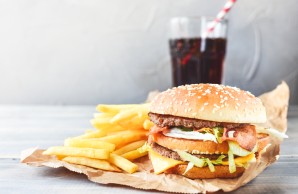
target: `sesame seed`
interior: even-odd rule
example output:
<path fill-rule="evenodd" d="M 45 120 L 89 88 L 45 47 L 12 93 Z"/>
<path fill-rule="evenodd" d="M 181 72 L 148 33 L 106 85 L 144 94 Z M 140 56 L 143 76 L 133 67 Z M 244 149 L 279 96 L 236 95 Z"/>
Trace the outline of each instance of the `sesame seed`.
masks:
<path fill-rule="evenodd" d="M 211 92 L 209 88 L 206 90 L 205 91 L 206 94 L 210 94 Z"/>

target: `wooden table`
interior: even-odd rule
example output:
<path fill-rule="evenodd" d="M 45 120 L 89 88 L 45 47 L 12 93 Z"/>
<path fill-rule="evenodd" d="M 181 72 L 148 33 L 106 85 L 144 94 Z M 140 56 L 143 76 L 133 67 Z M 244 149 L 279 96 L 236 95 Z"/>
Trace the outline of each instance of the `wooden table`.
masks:
<path fill-rule="evenodd" d="M 36 167 L 28 166 L 19 162 L 19 155 L 22 150 L 33 147 L 45 148 L 55 145 L 61 145 L 66 137 L 79 135 L 86 129 L 91 127 L 89 121 L 92 117 L 95 110 L 94 106 L 0 106 L 0 193 L 64 193 L 121 193 L 151 193 L 154 191 L 143 191 L 121 186 L 111 185 L 102 185 L 90 182 L 85 176 L 61 168 L 55 169 L 44 167 Z M 281 147 L 281 154 L 280 159 L 276 163 L 269 167 L 259 176 L 245 186 L 232 193 L 298 193 L 298 107 L 290 107 L 288 118 L 288 134 L 290 138 L 285 140 Z"/>

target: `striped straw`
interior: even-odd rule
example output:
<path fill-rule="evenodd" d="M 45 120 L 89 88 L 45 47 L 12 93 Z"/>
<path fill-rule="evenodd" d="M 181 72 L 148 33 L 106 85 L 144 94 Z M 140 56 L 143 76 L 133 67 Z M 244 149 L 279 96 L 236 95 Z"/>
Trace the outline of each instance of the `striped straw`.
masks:
<path fill-rule="evenodd" d="M 218 13 L 216 17 L 212 22 L 208 28 L 207 31 L 206 35 L 207 34 L 213 31 L 215 27 L 225 16 L 229 11 L 234 4 L 235 4 L 236 0 L 229 0 L 224 6 L 222 10 Z"/>

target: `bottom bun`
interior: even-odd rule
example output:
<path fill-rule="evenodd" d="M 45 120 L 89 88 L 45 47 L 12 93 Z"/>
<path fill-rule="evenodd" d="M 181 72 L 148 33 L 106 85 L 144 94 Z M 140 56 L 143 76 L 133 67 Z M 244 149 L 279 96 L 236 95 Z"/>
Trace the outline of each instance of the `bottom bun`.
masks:
<path fill-rule="evenodd" d="M 203 168 L 194 167 L 184 174 L 185 170 L 186 170 L 187 166 L 186 164 L 180 164 L 182 165 L 178 165 L 166 171 L 165 173 L 170 174 L 176 174 L 181 175 L 188 178 L 193 179 L 203 179 L 222 178 L 236 178 L 242 175 L 245 169 L 246 168 L 241 167 L 237 167 L 236 170 L 236 172 L 232 173 L 229 172 L 229 166 L 223 165 L 214 166 L 215 168 L 215 172 L 211 172 L 209 169 L 209 167 L 201 167 Z"/>

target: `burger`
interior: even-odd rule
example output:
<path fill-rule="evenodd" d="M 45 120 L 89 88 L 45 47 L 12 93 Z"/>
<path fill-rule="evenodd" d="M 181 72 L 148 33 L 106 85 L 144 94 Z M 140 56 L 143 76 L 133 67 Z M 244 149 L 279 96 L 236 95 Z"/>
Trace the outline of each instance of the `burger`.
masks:
<path fill-rule="evenodd" d="M 227 178 L 235 178 L 241 176 L 250 163 L 257 160 L 261 152 L 269 143 L 269 135 L 264 133 L 257 133 L 256 124 L 266 122 L 266 112 L 261 100 L 257 98 L 249 92 L 233 87 L 214 84 L 192 84 L 172 88 L 157 95 L 151 103 L 149 116 L 154 125 L 150 130 L 148 141 L 149 149 L 149 156 L 155 173 L 177 174 L 192 179 Z"/>

